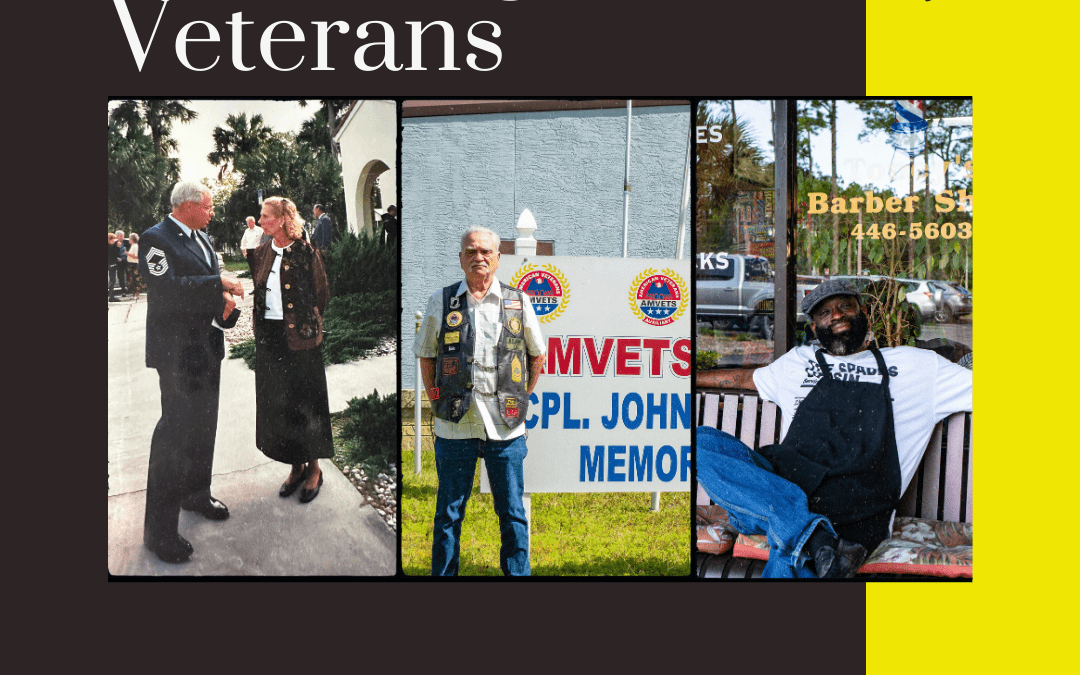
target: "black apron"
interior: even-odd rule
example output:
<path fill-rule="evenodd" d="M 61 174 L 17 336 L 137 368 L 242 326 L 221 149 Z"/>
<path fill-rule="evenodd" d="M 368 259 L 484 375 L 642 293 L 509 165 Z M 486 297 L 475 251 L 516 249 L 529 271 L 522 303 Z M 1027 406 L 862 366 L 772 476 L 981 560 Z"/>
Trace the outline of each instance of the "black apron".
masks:
<path fill-rule="evenodd" d="M 800 405 L 782 444 L 762 447 L 759 452 L 771 462 L 777 474 L 798 485 L 807 494 L 809 511 L 829 518 L 841 538 L 861 544 L 870 552 L 888 536 L 891 514 L 899 502 L 901 478 L 893 424 L 888 370 L 879 350 L 871 345 L 882 379 L 880 384 L 834 379 L 820 349 L 815 354 L 823 376 Z"/>

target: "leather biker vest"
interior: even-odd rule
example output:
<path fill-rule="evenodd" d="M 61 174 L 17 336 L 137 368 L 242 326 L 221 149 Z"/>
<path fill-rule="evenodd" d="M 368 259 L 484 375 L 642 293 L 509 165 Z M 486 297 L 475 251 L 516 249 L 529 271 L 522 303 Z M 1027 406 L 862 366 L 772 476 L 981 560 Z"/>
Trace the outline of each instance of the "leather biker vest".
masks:
<path fill-rule="evenodd" d="M 474 360 L 475 328 L 469 318 L 466 293 L 456 294 L 457 289 L 463 286 L 458 282 L 445 287 L 442 292 L 443 310 L 438 339 L 435 379 L 439 397 L 432 399 L 434 416 L 455 423 L 459 422 L 469 409 L 474 396 L 492 396 L 492 393 L 473 391 L 472 370 Z M 512 429 L 518 426 L 525 418 L 529 401 L 526 393 L 529 377 L 524 328 L 523 293 L 518 289 L 503 285 L 499 321 L 502 327 L 496 347 L 497 383 L 493 396 L 497 397 L 499 414 L 504 422 Z"/>

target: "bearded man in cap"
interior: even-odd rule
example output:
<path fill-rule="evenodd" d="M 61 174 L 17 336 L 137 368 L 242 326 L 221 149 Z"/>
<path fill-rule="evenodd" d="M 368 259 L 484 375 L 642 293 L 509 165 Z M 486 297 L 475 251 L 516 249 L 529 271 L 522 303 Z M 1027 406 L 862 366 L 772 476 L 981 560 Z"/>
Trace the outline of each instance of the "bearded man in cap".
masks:
<path fill-rule="evenodd" d="M 742 534 L 767 534 L 770 552 L 762 577 L 852 578 L 869 552 L 889 536 L 896 505 L 914 475 L 935 424 L 952 413 L 972 410 L 972 373 L 930 351 L 908 347 L 878 349 L 858 289 L 848 280 L 832 279 L 817 286 L 802 301 L 802 311 L 809 317 L 817 342 L 798 346 L 771 364 L 756 370 L 724 371 L 714 384 L 725 388 L 756 389 L 763 399 L 774 402 L 783 412 L 783 441 L 755 452 L 727 433 L 708 427 L 697 428 L 697 480 L 713 501 L 727 510 L 731 527 Z"/>

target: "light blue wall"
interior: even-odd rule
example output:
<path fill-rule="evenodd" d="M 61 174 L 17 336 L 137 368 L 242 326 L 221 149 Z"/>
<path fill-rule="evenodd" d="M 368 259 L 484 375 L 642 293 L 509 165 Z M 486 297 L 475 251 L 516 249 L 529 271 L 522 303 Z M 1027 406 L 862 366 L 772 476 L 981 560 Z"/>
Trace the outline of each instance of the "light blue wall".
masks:
<path fill-rule="evenodd" d="M 402 120 L 402 343 L 399 347 L 402 363 L 402 388 L 412 389 L 415 376 L 413 345 L 416 311 L 424 309 L 431 292 L 463 277 L 456 255 L 462 230 L 474 224 L 491 228 L 507 241 L 517 238 L 516 223 L 522 209 L 529 208 L 537 220 L 536 239 L 554 241 L 554 255 L 622 257 L 622 247 L 626 125 L 626 109 L 613 109 L 410 118 Z M 628 256 L 648 258 L 673 258 L 676 253 L 679 211 L 690 121 L 690 106 L 635 108 L 632 117 Z M 684 257 L 690 257 L 690 221 L 684 241 Z"/>

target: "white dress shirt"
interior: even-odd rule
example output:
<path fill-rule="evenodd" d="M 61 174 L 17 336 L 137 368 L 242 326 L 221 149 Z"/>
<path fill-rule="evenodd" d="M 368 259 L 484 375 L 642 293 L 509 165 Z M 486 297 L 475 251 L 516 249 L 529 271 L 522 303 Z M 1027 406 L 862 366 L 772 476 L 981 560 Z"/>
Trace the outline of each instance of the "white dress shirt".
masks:
<path fill-rule="evenodd" d="M 271 248 L 275 255 L 274 261 L 267 282 L 265 319 L 278 320 L 283 320 L 283 306 L 281 293 L 280 272 L 282 260 L 282 253 L 289 247 L 281 248 L 271 241 Z"/>
<path fill-rule="evenodd" d="M 263 231 L 261 227 L 256 225 L 252 228 L 246 228 L 239 247 L 243 250 L 250 250 L 255 248 L 258 246 L 263 235 Z"/>
<path fill-rule="evenodd" d="M 472 403 L 460 421 L 456 423 L 434 417 L 434 431 L 436 436 L 449 439 L 479 438 L 493 440 L 508 440 L 523 435 L 526 430 L 524 421 L 512 430 L 501 418 L 496 394 L 497 374 L 496 350 L 503 326 L 500 320 L 502 305 L 501 283 L 495 279 L 483 298 L 477 301 L 469 291 L 464 280 L 457 290 L 457 294 L 464 293 L 467 299 L 466 311 L 474 332 L 474 348 L 471 378 L 474 385 Z M 414 345 L 415 356 L 422 358 L 438 358 L 438 335 L 443 318 L 442 293 L 441 288 L 429 298 L 425 317 Z M 524 336 L 528 357 L 534 357 L 546 354 L 546 345 L 528 295 L 523 293 Z"/>

